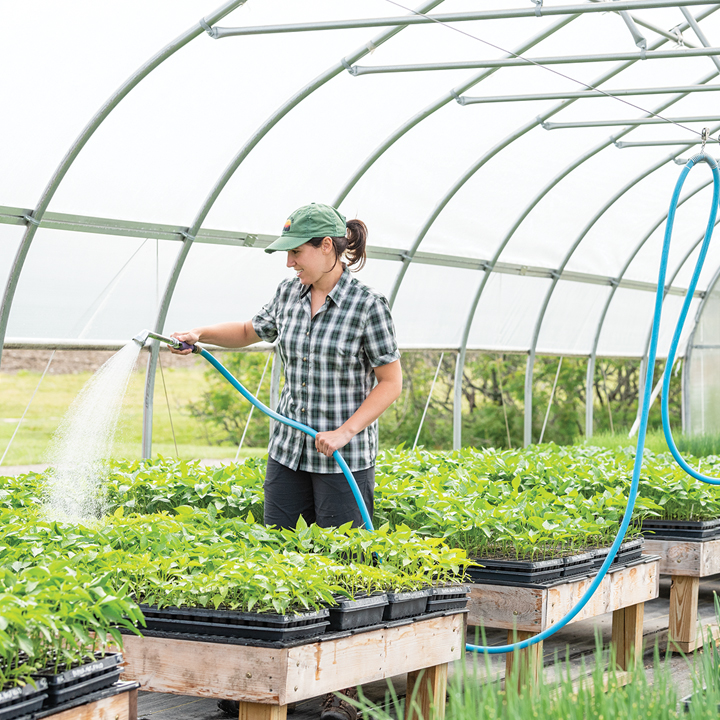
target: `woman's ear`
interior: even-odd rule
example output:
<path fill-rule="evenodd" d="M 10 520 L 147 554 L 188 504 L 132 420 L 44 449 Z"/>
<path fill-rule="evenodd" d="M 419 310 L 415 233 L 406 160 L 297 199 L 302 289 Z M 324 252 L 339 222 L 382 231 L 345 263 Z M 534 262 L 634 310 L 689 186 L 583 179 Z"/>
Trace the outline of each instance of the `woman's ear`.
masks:
<path fill-rule="evenodd" d="M 333 250 L 334 246 L 332 238 L 328 236 L 323 238 L 322 245 L 322 250 L 325 254 L 329 254 Z"/>

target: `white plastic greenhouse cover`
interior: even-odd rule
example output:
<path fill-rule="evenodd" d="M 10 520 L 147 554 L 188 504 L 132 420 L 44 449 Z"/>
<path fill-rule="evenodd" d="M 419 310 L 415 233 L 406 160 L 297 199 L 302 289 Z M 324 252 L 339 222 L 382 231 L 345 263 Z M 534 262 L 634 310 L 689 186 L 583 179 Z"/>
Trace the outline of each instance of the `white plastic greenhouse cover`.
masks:
<path fill-rule="evenodd" d="M 5 287 L 0 333 L 5 343 L 77 340 L 123 342 L 146 326 L 165 332 L 254 315 L 288 273 L 283 256 L 262 253 L 293 209 L 310 202 L 335 203 L 348 218 L 359 217 L 370 227 L 370 259 L 360 278 L 390 298 L 401 347 L 445 348 L 466 349 L 569 355 L 643 357 L 647 347 L 665 218 L 681 160 L 699 151 L 701 128 L 710 128 L 709 154 L 719 155 L 720 4 L 683 0 L 544 0 L 426 0 L 413 6 L 387 0 L 234 0 L 218 7 L 200 0 L 128 0 L 122 3 L 40 0 L 0 4 L 4 105 L 0 118 L 3 162 L 0 177 L 0 279 Z M 677 215 L 659 353 L 665 355 L 709 212 L 712 189 L 710 169 L 702 163 L 689 177 Z M 711 248 L 690 315 L 691 321 L 720 266 L 720 244 Z M 508 58 L 507 50 L 537 60 L 544 68 L 517 59 L 503 67 L 403 68 L 429 63 L 486 63 Z M 589 92 L 587 86 L 645 94 L 575 99 L 526 98 L 531 95 Z M 420 23 L 419 11 L 444 20 Z M 217 28 L 246 28 L 228 38 Z M 476 20 L 446 16 L 474 12 Z M 689 321 L 680 350 L 694 327 Z"/>

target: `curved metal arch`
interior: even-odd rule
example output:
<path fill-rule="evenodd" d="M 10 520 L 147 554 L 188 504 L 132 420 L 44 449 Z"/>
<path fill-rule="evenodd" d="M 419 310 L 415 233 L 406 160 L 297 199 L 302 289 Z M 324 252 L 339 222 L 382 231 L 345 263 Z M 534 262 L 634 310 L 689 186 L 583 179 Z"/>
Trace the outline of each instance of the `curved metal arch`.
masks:
<path fill-rule="evenodd" d="M 695 317 L 693 328 L 688 338 L 688 342 L 685 357 L 682 379 L 682 414 L 683 432 L 689 432 L 691 417 L 689 399 L 687 395 L 689 392 L 689 372 L 695 333 L 703 312 L 706 303 L 720 280 L 720 266 L 708 286 L 706 293 L 698 307 Z"/>
<path fill-rule="evenodd" d="M 681 151 L 672 153 L 643 171 L 612 196 L 585 226 L 570 247 L 560 265 L 554 274 L 551 284 L 547 291 L 536 320 L 534 328 L 526 367 L 525 388 L 525 407 L 532 409 L 532 385 L 537 344 L 545 314 L 562 272 L 589 231 L 602 216 L 625 194 L 643 180 L 693 145 L 687 145 Z M 532 442 L 531 432 L 531 412 L 525 414 L 525 446 Z M 719 74 L 715 72 L 703 82 L 705 83 Z M 676 102 L 686 95 L 682 95 L 671 102 Z"/>
<path fill-rule="evenodd" d="M 6 286 L 0 311 L 0 363 L 10 311 L 20 275 L 37 229 L 44 214 L 51 200 L 72 164 L 92 135 L 118 104 L 149 74 L 171 56 L 205 31 L 205 25 L 213 25 L 247 0 L 228 0 L 215 11 L 201 20 L 165 46 L 135 71 L 105 102 L 87 124 L 70 148 L 52 176 L 32 214 L 27 219 L 28 225 L 15 257 Z"/>
<path fill-rule="evenodd" d="M 344 187 L 335 202 L 341 202 L 360 178 L 383 153 L 403 135 L 449 100 L 446 96 L 413 117 L 391 135 L 370 155 Z M 459 187 L 452 190 L 438 204 L 430 217 L 419 233 L 409 251 L 405 253 L 402 263 L 389 297 L 389 302 L 391 309 L 413 256 L 431 226 Z M 617 71 L 612 71 L 593 83 L 596 85 L 607 81 L 637 61 L 633 60 L 623 64 Z M 491 150 L 491 154 L 485 158 L 485 162 L 517 138 L 511 135 Z M 670 38 L 675 40 L 674 36 L 668 35 L 667 39 L 656 42 L 649 50 L 654 50 L 663 45 Z M 485 71 L 472 82 L 474 86 L 494 71 Z M 539 36 L 529 41 L 526 50 L 533 46 L 544 37 Z M 700 15 L 698 19 L 703 19 L 719 8 L 712 8 Z M 451 96 L 457 98 L 458 94 L 455 89 L 449 92 Z M 459 424 L 459 415 L 454 416 L 454 424 Z M 559 25 L 551 29 L 551 34 L 560 29 Z M 686 23 L 677 27 L 684 29 L 690 26 Z M 463 177 L 459 182 L 464 185 L 468 178 Z M 459 438 L 453 445 L 459 447 Z M 521 47 L 516 53 L 525 52 Z M 552 115 L 544 116 L 543 122 Z M 521 135 L 527 131 L 520 128 Z M 471 174 L 480 167 L 470 170 Z"/>
<path fill-rule="evenodd" d="M 478 304 L 493 268 L 504 248 L 511 236 L 507 236 L 504 244 L 499 247 L 492 261 L 487 264 L 484 276 L 472 301 L 463 333 L 456 369 L 454 384 L 454 419 L 453 448 L 458 449 L 461 445 L 461 388 L 466 352 L 466 348 L 470 330 Z M 593 85 L 601 84 L 634 63 L 628 62 L 604 75 L 602 79 L 595 81 Z M 442 201 L 445 205 L 460 186 L 456 185 Z M 700 15 L 698 19 L 703 19 L 720 8 L 714 7 Z M 649 49 L 653 50 L 664 44 L 667 40 L 660 40 Z M 567 100 L 562 102 L 555 112 L 575 100 Z M 543 121 L 552 115 L 543 116 Z M 467 180 L 467 172 L 462 183 Z M 687 22 L 678 27 L 684 28 Z M 427 228 L 423 228 L 423 233 L 427 232 Z"/>
<path fill-rule="evenodd" d="M 417 125 L 442 107 L 457 99 L 462 94 L 496 72 L 499 68 L 485 70 L 466 82 L 454 88 L 424 109 L 413 116 L 386 138 L 365 160 L 340 190 L 332 204 L 336 207 L 340 205 L 360 179 L 375 162 L 398 140 Z M 572 15 L 551 26 L 541 33 L 535 36 L 517 49 L 516 53 L 522 53 L 531 48 L 580 16 Z"/>
<path fill-rule="evenodd" d="M 636 246 L 629 256 L 612 286 L 598 321 L 589 358 L 586 379 L 586 437 L 592 437 L 593 416 L 592 391 L 594 376 L 595 360 L 600 337 L 608 310 L 619 284 L 635 258 L 644 245 L 667 218 L 668 214 L 666 211 L 653 225 Z M 700 185 L 691 191 L 677 203 L 679 207 L 713 182 L 711 180 Z"/>
<path fill-rule="evenodd" d="M 669 289 L 682 269 L 689 260 L 692 254 L 702 242 L 704 238 L 704 232 L 699 237 L 689 248 L 682 259 L 678 264 L 674 272 L 667 281 L 663 291 L 663 296 L 662 300 L 663 304 L 668 294 Z M 646 335 L 642 359 L 641 357 L 640 374 L 642 378 L 643 370 L 647 365 L 652 332 L 652 322 Z M 720 225 L 720 218 L 717 218 L 714 228 Z M 639 385 L 639 393 L 642 394 L 643 385 Z M 638 414 L 640 413 L 640 409 L 638 409 Z"/>
<path fill-rule="evenodd" d="M 344 71 L 347 65 L 354 63 L 403 30 L 406 26 L 395 26 L 381 33 L 359 49 L 349 54 L 322 73 L 292 96 L 275 111 L 252 135 L 234 157 L 212 188 L 188 230 L 165 287 L 153 329 L 160 334 L 163 330 L 172 297 L 180 274 L 194 240 L 201 226 L 218 197 L 242 162 L 266 134 L 297 105 L 319 88 Z M 150 458 L 152 447 L 152 420 L 155 377 L 160 343 L 153 339 L 147 367 L 144 397 L 142 453 L 144 458 Z M 438 6 L 444 0 L 427 0 L 420 5 L 419 12 L 424 12 Z"/>

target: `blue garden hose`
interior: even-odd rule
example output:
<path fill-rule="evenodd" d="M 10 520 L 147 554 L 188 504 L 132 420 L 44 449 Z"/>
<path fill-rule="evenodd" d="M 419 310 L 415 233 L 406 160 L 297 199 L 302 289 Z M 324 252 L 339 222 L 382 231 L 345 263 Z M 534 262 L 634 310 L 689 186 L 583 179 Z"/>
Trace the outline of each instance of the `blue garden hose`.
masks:
<path fill-rule="evenodd" d="M 283 416 L 275 412 L 254 397 L 212 354 L 200 347 L 199 353 L 207 360 L 254 406 L 276 421 L 301 431 L 315 438 L 318 433 L 312 427 Z M 333 456 L 347 479 L 358 506 L 366 529 L 373 531 L 374 529 L 367 508 L 356 481 L 346 462 L 339 451 L 334 451 Z"/>
<path fill-rule="evenodd" d="M 627 504 L 619 530 L 599 571 L 584 594 L 572 610 L 551 627 L 528 639 L 507 645 L 489 646 L 466 645 L 466 651 L 490 654 L 503 654 L 527 648 L 548 638 L 570 622 L 582 611 L 605 577 L 623 541 L 631 521 L 637 496 L 647 428 L 653 379 L 670 242 L 677 205 L 683 184 L 692 167 L 699 162 L 706 162 L 712 169 L 714 188 L 712 206 L 706 232 L 668 355 L 662 395 L 662 421 L 668 445 L 676 461 L 691 476 L 709 484 L 720 485 L 720 479 L 705 476 L 692 469 L 680 456 L 671 434 L 668 416 L 668 393 L 672 366 L 686 317 L 705 258 L 717 216 L 720 191 L 720 176 L 716 161 L 703 152 L 690 158 L 679 176 L 671 201 L 661 258 L 646 376 L 644 388 L 636 454 Z M 210 353 L 198 346 L 192 346 L 152 333 L 148 335 L 168 342 L 176 347 L 192 347 L 214 366 L 249 402 L 274 420 L 299 430 L 314 438 L 318 432 L 304 424 L 279 415 L 258 400 Z M 373 531 L 373 525 L 358 486 L 347 464 L 338 451 L 334 451 L 333 456 L 347 479 L 356 501 L 366 528 Z M 147 336 L 140 335 L 143 343 Z"/>

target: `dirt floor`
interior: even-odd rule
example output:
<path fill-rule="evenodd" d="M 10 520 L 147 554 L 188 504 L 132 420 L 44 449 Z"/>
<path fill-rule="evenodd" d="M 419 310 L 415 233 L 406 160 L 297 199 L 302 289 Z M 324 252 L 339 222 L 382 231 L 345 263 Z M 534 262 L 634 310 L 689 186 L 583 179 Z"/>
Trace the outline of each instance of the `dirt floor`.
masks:
<path fill-rule="evenodd" d="M 47 373 L 52 374 L 75 374 L 85 372 L 94 372 L 114 355 L 116 351 L 80 350 L 56 350 Z M 32 350 L 4 349 L 2 356 L 1 372 L 12 374 L 22 371 L 38 372 L 42 373 L 45 369 L 52 354 L 52 350 Z M 198 357 L 186 358 L 162 350 L 160 358 L 164 368 L 177 367 L 189 367 L 189 364 L 200 364 L 203 360 Z M 145 363 L 141 360 L 138 364 L 138 368 L 144 368 Z"/>

